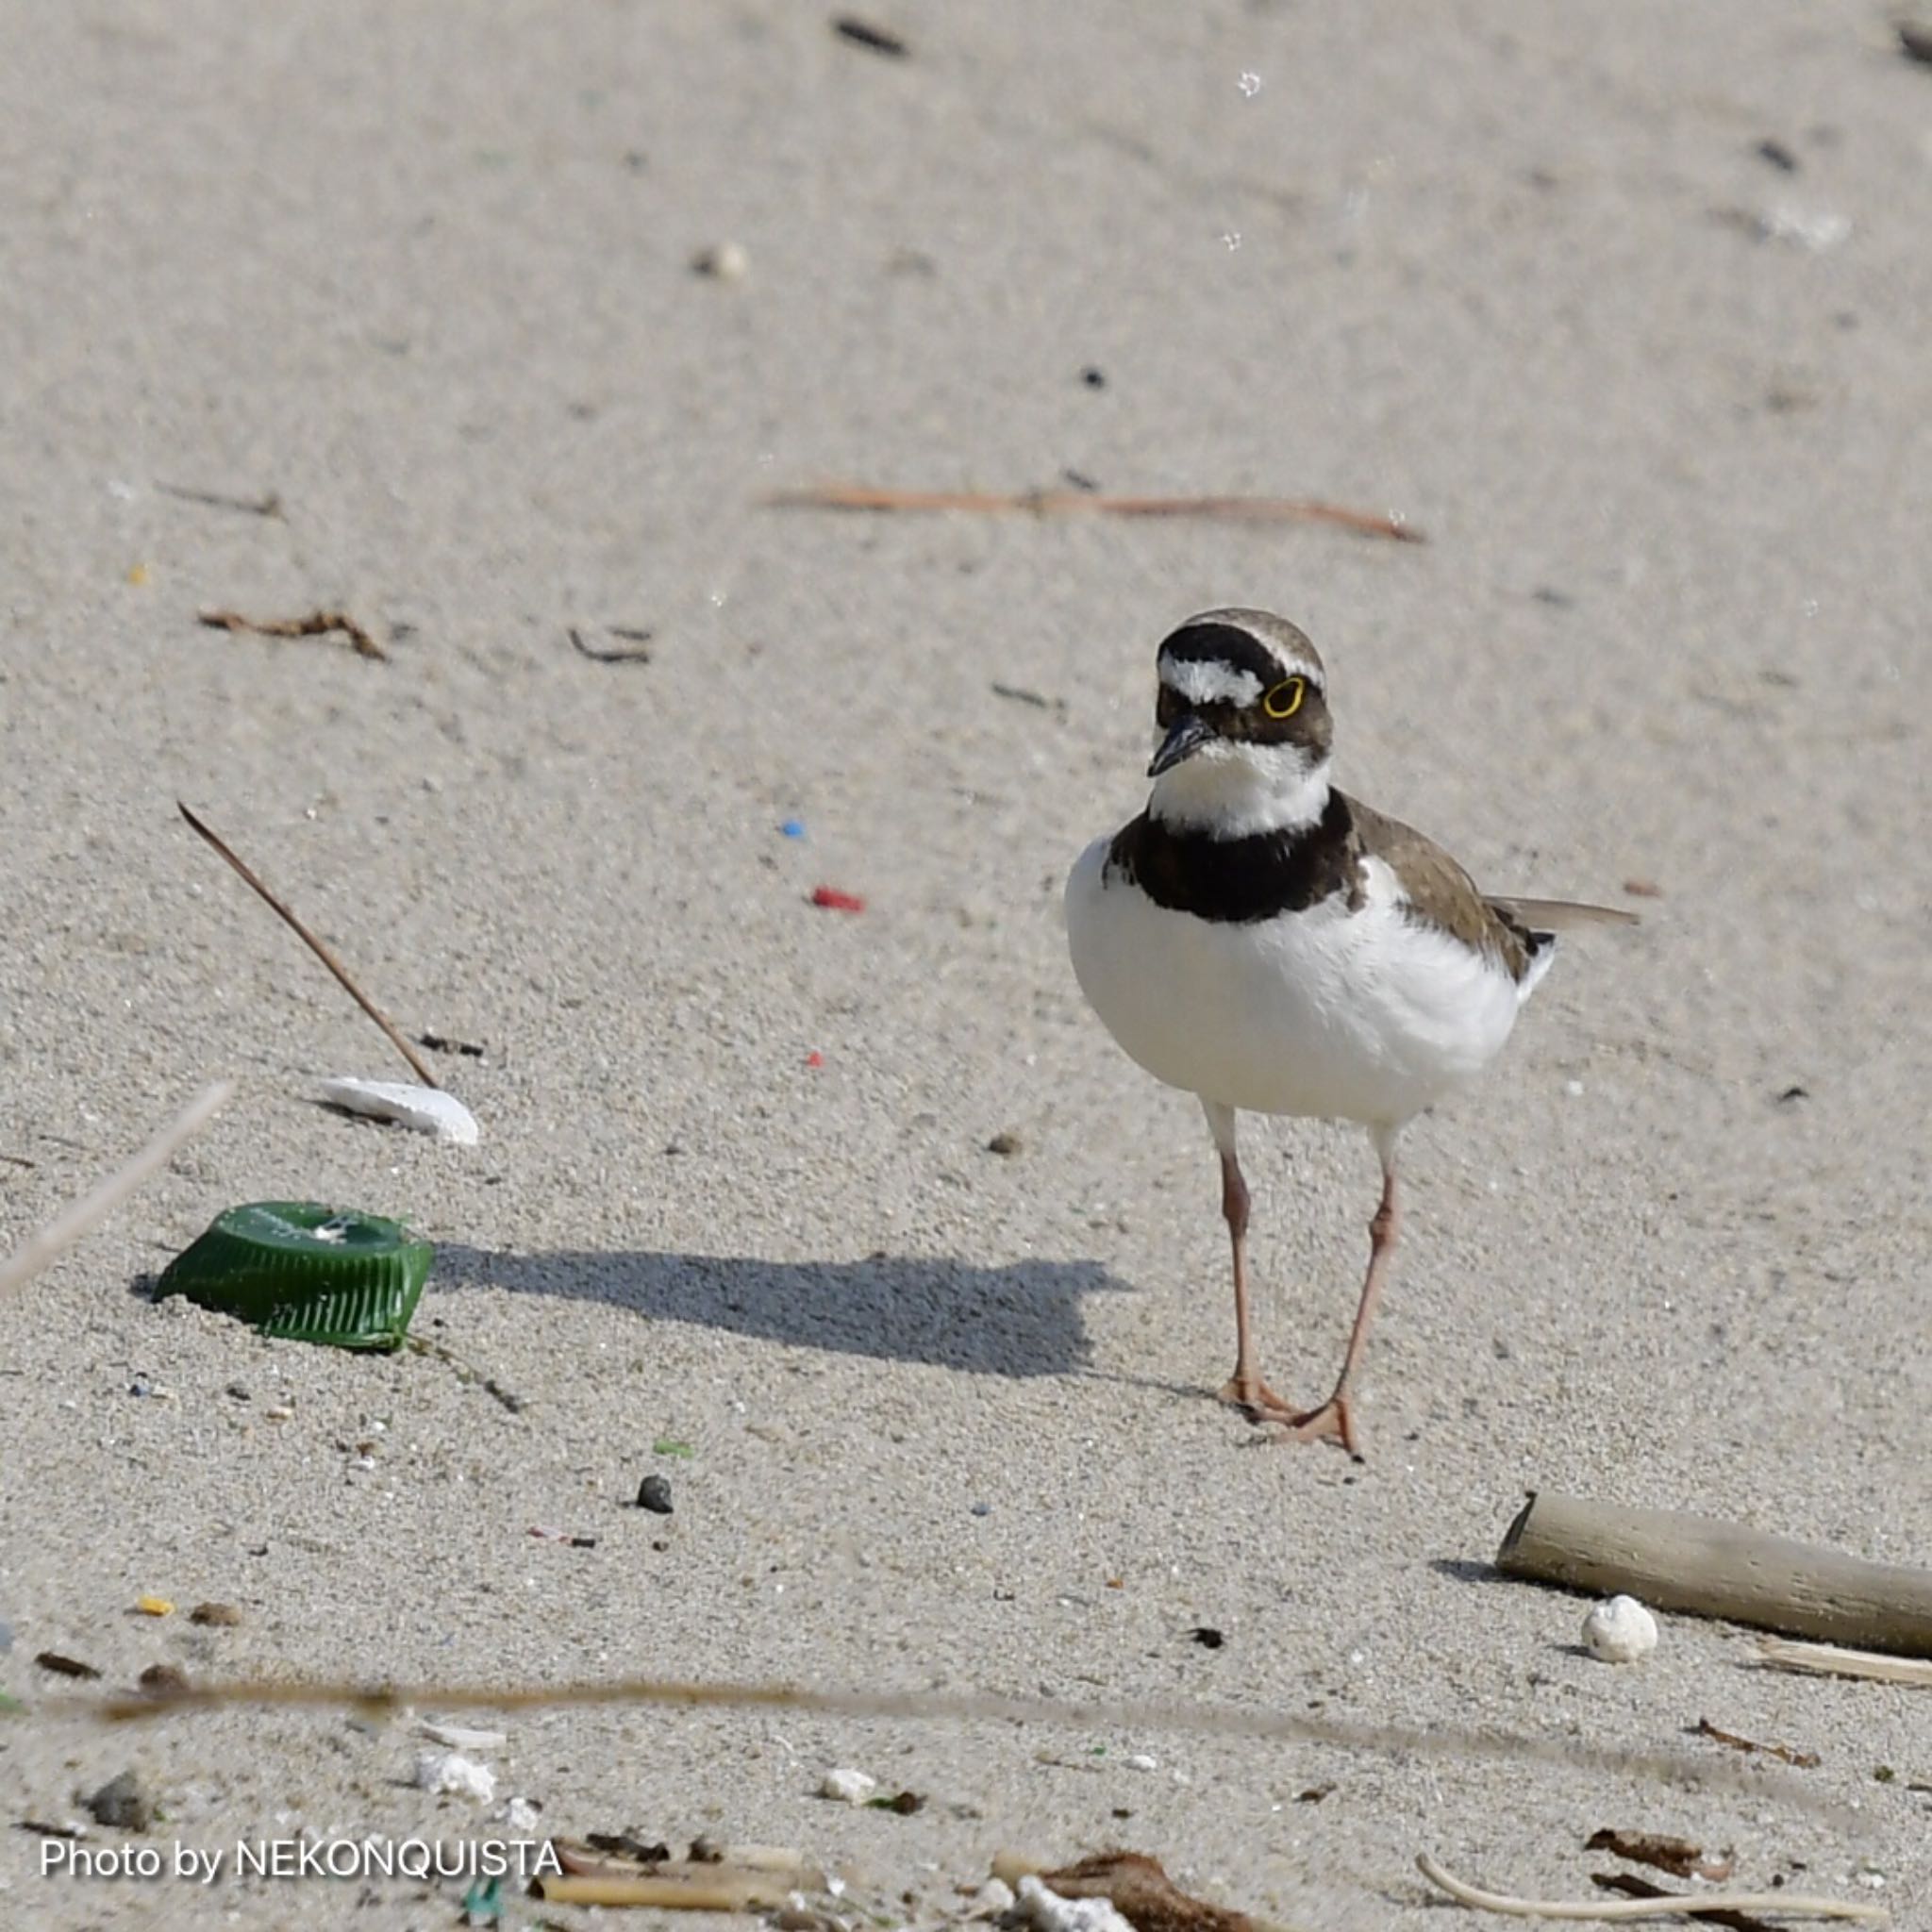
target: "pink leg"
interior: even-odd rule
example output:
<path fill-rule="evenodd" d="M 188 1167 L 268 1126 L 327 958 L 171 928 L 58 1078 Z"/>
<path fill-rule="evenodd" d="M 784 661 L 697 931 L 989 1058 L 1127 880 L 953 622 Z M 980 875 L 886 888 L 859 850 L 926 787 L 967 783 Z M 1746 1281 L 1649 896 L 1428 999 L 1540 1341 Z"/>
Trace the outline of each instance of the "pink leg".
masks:
<path fill-rule="evenodd" d="M 1220 1154 L 1223 1183 L 1222 1211 L 1228 1227 L 1231 1242 L 1238 1351 L 1234 1373 L 1218 1392 L 1222 1401 L 1244 1409 L 1256 1421 L 1291 1422 L 1296 1412 L 1262 1380 L 1256 1364 L 1246 1263 L 1246 1241 L 1251 1198 L 1240 1168 L 1235 1146 L 1235 1115 L 1233 1109 L 1204 1102 Z"/>
<path fill-rule="evenodd" d="M 1366 1277 L 1341 1374 L 1331 1397 L 1322 1407 L 1291 1419 L 1288 1441 L 1334 1440 L 1351 1455 L 1360 1460 L 1359 1443 L 1354 1425 L 1350 1397 L 1352 1381 L 1365 1349 L 1387 1269 L 1396 1245 L 1399 1223 L 1392 1135 L 1375 1137 L 1383 1170 L 1383 1192 L 1370 1227 L 1372 1247 Z"/>

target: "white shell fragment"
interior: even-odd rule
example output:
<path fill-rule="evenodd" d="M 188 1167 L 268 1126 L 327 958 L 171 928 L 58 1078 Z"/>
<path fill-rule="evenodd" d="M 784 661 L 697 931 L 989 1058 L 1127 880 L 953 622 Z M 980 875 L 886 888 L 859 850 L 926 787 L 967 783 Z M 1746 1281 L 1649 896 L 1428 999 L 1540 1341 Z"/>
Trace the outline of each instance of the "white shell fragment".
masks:
<path fill-rule="evenodd" d="M 1038 1932 L 1133 1932 L 1130 1924 L 1108 1899 L 1096 1897 L 1067 1899 L 1051 1890 L 1039 1877 L 1028 1874 L 1018 1880 L 1018 1914 Z"/>
<path fill-rule="evenodd" d="M 479 1803 L 489 1803 L 494 1795 L 495 1774 L 489 1767 L 454 1752 L 425 1752 L 417 1757 L 414 1781 L 418 1788 L 434 1794 L 466 1797 Z"/>
<path fill-rule="evenodd" d="M 856 1806 L 864 1805 L 877 1790 L 877 1780 L 863 1772 L 849 1768 L 835 1768 L 825 1774 L 821 1783 L 819 1794 L 823 1797 Z"/>
<path fill-rule="evenodd" d="M 1584 1621 L 1581 1641 L 1595 1658 L 1614 1663 L 1632 1662 L 1649 1655 L 1658 1644 L 1658 1627 L 1650 1610 L 1637 1599 L 1622 1593 L 1593 1606 Z"/>
<path fill-rule="evenodd" d="M 351 1112 L 401 1124 L 456 1144 L 473 1145 L 478 1142 L 480 1130 L 475 1118 L 464 1105 L 448 1091 L 408 1083 L 377 1081 L 339 1075 L 320 1082 L 320 1099 Z"/>

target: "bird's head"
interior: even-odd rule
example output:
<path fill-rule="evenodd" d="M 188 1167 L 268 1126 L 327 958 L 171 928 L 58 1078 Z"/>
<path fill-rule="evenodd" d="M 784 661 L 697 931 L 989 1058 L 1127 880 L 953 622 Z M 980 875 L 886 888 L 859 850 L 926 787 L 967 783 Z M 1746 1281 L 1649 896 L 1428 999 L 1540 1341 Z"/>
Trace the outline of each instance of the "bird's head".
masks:
<path fill-rule="evenodd" d="M 1163 820 L 1232 836 L 1314 822 L 1326 805 L 1332 730 L 1322 659 L 1301 629 L 1275 615 L 1256 609 L 1222 608 L 1191 617 L 1164 640 L 1158 652 L 1157 747 L 1147 772 L 1155 781 L 1149 810 Z"/>

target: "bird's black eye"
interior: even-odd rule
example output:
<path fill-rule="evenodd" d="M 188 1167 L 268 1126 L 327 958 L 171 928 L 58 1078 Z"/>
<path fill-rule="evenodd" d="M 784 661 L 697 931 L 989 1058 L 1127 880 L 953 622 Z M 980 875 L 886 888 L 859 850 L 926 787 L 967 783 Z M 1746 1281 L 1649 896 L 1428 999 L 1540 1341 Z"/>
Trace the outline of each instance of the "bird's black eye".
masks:
<path fill-rule="evenodd" d="M 1292 717 L 1300 708 L 1306 693 L 1306 680 L 1298 675 L 1283 680 L 1267 691 L 1262 700 L 1264 711 L 1269 718 L 1279 721 Z"/>

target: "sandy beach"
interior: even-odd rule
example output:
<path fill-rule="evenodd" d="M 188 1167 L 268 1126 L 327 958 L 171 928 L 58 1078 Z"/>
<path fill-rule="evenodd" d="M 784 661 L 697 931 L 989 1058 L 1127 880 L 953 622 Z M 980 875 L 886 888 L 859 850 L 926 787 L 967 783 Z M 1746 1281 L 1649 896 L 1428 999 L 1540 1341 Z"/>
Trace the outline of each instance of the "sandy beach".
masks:
<path fill-rule="evenodd" d="M 1409 1932 L 1482 1921 L 1430 1892 L 1415 1854 L 1507 1890 L 1586 1897 L 1599 1827 L 1677 1834 L 1735 1855 L 1735 1884 L 1820 1891 L 1932 1925 L 1932 1691 L 1769 1673 L 1740 1628 L 1667 1615 L 1654 1657 L 1618 1669 L 1578 1650 L 1583 1600 L 1491 1574 L 1526 1489 L 1704 1512 L 1894 1563 L 1932 1564 L 1932 1346 L 1928 1346 L 1932 653 L 1932 77 L 1872 4 L 1023 5 L 869 8 L 898 54 L 783 5 L 0 4 L 0 1252 L 82 1194 L 213 1078 L 238 1082 L 218 1122 L 57 1265 L 0 1303 L 0 1924 L 27 1929 L 454 1924 L 461 1881 L 83 1879 L 43 1870 L 51 1847 L 620 1834 L 796 1846 L 920 1932 L 956 1918 L 995 1853 L 1148 1852 L 1191 1891 L 1302 1932 Z M 1068 966 L 1059 891 L 1074 856 L 1142 800 L 1157 641 L 1190 611 L 1230 603 L 1282 611 L 1326 657 L 1341 782 L 1445 842 L 1490 890 L 1607 900 L 1644 923 L 1570 940 L 1498 1066 L 1407 1136 L 1407 1237 L 1358 1398 L 1368 1459 L 1272 1443 L 1212 1398 L 1234 1347 L 1214 1159 L 1194 1102 L 1142 1076 L 1086 1009 Z M 417 1789 L 417 1715 L 233 1709 L 113 1727 L 74 1709 L 163 1662 L 211 1683 L 252 1677 L 521 1685 L 641 1675 L 1229 1707 L 1427 1736 L 1407 1749 L 1188 1734 L 1088 1715 L 1051 1724 L 628 1707 L 461 1716 L 502 1732 L 489 1802 Z M 413 1333 L 441 1352 L 364 1357 L 282 1341 L 150 1291 L 167 1261 L 231 1204 L 291 1197 L 400 1217 L 439 1247 Z M 1358 1288 L 1376 1169 L 1354 1129 L 1247 1123 L 1264 1369 L 1285 1393 L 1325 1394 Z M 482 1047 L 435 1061 L 482 1125 L 473 1149 L 342 1118 L 312 1101 L 325 1075 L 405 1076 L 375 1027 L 177 817 L 203 811 L 326 939 L 403 1028 Z M 763 496 L 833 479 L 897 490 L 1312 498 L 1402 522 L 1420 544 L 1298 522 L 773 508 Z M 387 652 L 202 626 L 207 609 L 350 613 Z M 1469 1733 L 1702 1765 L 1707 1780 L 1459 1749 Z M 96 1824 L 81 1800 L 131 1768 L 159 1811 L 143 1835 Z M 818 1797 L 834 1766 L 924 1799 L 914 1816 Z M 505 1927 L 653 1922 L 513 1895 Z M 1795 1768 L 1694 1735 L 1699 1722 L 1817 1758 Z"/>

